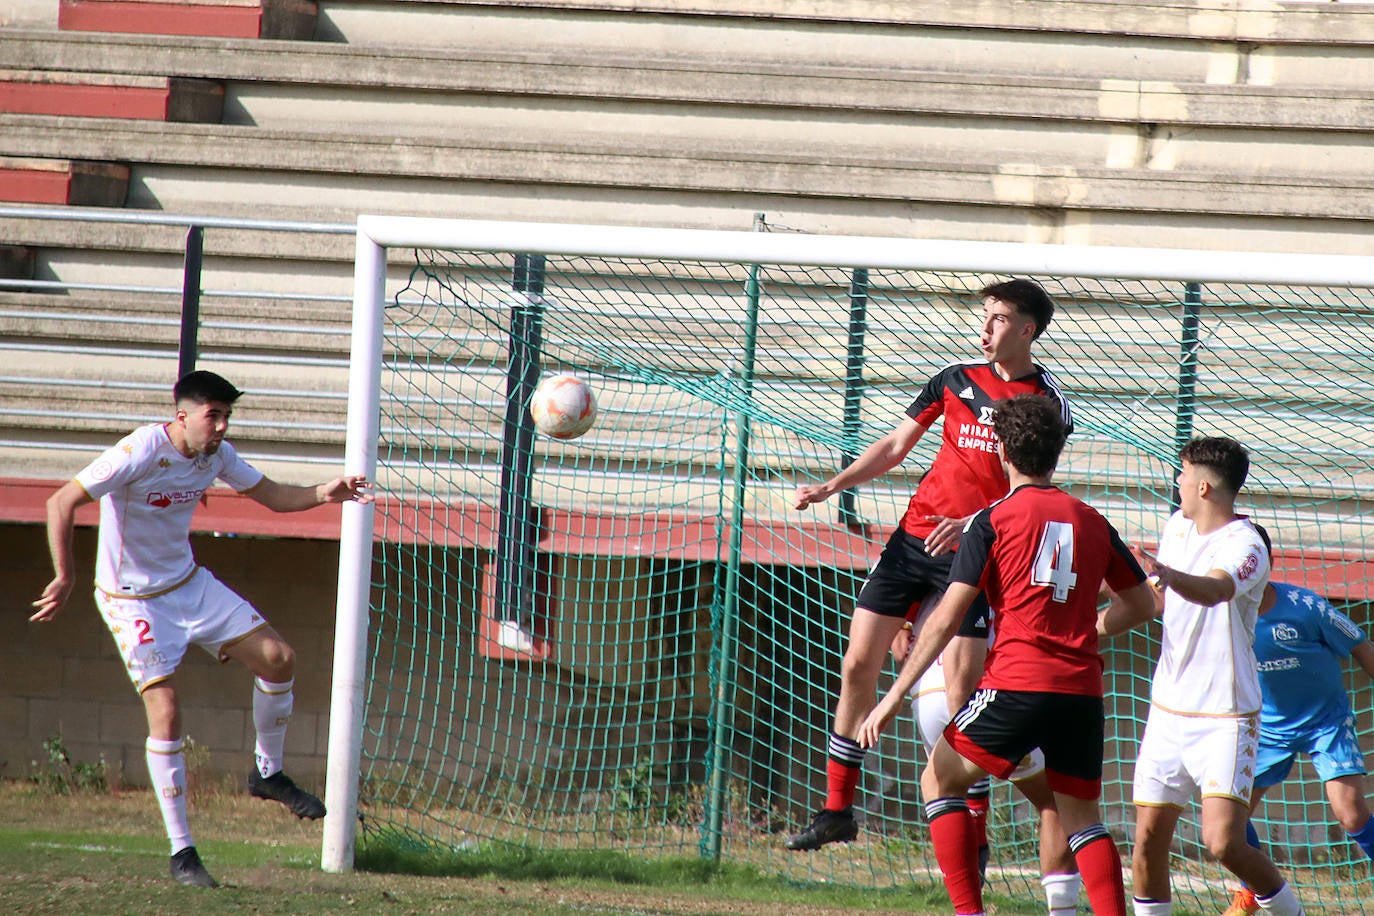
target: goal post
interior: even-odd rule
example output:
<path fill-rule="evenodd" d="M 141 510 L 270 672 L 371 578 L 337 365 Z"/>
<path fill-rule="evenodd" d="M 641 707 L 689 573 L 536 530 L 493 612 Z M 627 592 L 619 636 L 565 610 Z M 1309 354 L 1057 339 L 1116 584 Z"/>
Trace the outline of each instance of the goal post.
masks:
<path fill-rule="evenodd" d="M 322 865 L 329 872 L 353 867 L 360 809 L 369 834 L 459 851 L 491 842 L 611 849 L 740 859 L 793 878 L 888 883 L 931 869 L 911 784 L 917 751 L 909 727 L 869 757 L 863 790 L 868 837 L 830 865 L 780 852 L 776 832 L 813 804 L 824 781 L 823 731 L 837 684 L 844 617 L 880 533 L 891 528 L 938 441 L 927 435 L 904 468 L 808 513 L 791 512 L 787 497 L 797 484 L 825 479 L 890 427 L 938 367 L 972 357 L 979 288 L 1014 275 L 1042 282 L 1060 306 L 1036 357 L 1055 374 L 1074 408 L 1077 429 L 1060 467 L 1064 485 L 1102 510 L 1130 540 L 1152 541 L 1169 510 L 1177 445 L 1194 433 L 1234 435 L 1257 456 L 1243 503 L 1274 531 L 1280 573 L 1364 614 L 1374 595 L 1365 553 L 1374 540 L 1361 515 L 1374 495 L 1374 350 L 1359 329 L 1374 317 L 1374 257 L 1020 244 L 366 216 L 358 219 L 345 471 L 377 480 L 377 505 L 343 507 Z M 1136 634 L 1109 648 L 1109 828 L 1124 829 L 1129 773 L 1158 635 Z M 532 435 L 521 399 L 542 370 L 579 373 L 597 390 L 602 418 L 587 437 L 560 444 Z M 1298 784 L 1266 803 L 1297 859 L 1314 868 L 1330 812 Z M 1024 846 L 1025 812 L 999 794 L 998 880 L 1013 888 L 1035 864 Z M 1315 871 L 1295 882 L 1340 904 L 1340 882 Z M 1198 838 L 1184 829 L 1185 856 L 1211 881 Z M 521 645 L 501 642 L 506 612 L 519 614 Z M 1353 697 L 1366 721 L 1374 692 Z"/>

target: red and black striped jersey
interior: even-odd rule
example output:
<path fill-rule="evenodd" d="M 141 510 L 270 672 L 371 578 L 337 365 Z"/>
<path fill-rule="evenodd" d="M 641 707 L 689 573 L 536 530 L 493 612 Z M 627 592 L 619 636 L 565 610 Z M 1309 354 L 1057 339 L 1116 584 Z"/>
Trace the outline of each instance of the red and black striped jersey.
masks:
<path fill-rule="evenodd" d="M 936 525 L 927 516 L 967 517 L 1007 494 L 1009 482 L 997 454 L 997 444 L 990 420 L 995 403 L 1021 393 L 1045 394 L 1059 402 L 1066 426 L 1072 431 L 1072 415 L 1067 401 L 1049 372 L 1037 365 L 1030 374 L 1009 381 L 1001 378 L 991 363 L 976 361 L 949 365 L 933 377 L 905 413 L 928 429 L 940 415 L 944 416 L 942 443 L 930 468 L 922 478 L 900 523 L 913 536 L 924 539 Z"/>
<path fill-rule="evenodd" d="M 1090 506 L 1053 486 L 1025 485 L 976 515 L 965 528 L 949 579 L 981 588 L 994 611 L 993 638 L 980 687 L 1102 696 L 1102 665 L 1096 628 L 1099 589 L 1103 581 L 1115 592 L 1145 582 L 1144 572 L 1111 524 Z"/>

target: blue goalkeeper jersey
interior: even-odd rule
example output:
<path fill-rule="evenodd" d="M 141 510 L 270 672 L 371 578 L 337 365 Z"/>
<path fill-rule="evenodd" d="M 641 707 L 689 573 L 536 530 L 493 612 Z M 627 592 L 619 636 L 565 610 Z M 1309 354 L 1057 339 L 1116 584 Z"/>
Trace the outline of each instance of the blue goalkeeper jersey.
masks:
<path fill-rule="evenodd" d="M 1339 723 L 1352 715 L 1343 675 L 1344 661 L 1366 637 L 1361 628 L 1318 594 L 1302 587 L 1272 582 L 1279 596 L 1275 607 L 1257 618 L 1255 648 L 1262 694 L 1261 729 L 1265 735 L 1294 736 L 1315 727 Z"/>

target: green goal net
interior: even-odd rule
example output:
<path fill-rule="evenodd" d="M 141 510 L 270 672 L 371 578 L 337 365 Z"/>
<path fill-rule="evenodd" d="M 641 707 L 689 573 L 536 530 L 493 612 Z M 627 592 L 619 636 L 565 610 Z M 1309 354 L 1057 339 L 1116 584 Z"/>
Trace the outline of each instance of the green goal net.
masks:
<path fill-rule="evenodd" d="M 1072 401 L 1076 427 L 1055 480 L 1102 511 L 1129 540 L 1151 545 L 1172 507 L 1177 448 L 1193 434 L 1233 436 L 1251 448 L 1253 468 L 1242 506 L 1274 535 L 1276 579 L 1313 588 L 1369 628 L 1366 506 L 1374 491 L 1374 347 L 1366 334 L 1374 296 L 1331 266 L 1372 274 L 1370 263 L 1207 256 L 1113 277 L 1086 249 L 1028 270 L 1024 246 L 961 247 L 907 241 L 911 258 L 880 260 L 897 245 L 739 236 L 740 255 L 696 249 L 599 254 L 586 232 L 456 244 L 443 232 L 428 246 L 407 224 L 376 247 L 390 254 L 393 278 L 383 286 L 377 259 L 360 276 L 358 318 L 378 335 L 354 353 L 354 400 L 372 389 L 378 502 L 359 541 L 365 640 L 358 646 L 356 780 L 362 844 L 413 843 L 458 854 L 492 845 L 621 851 L 637 857 L 716 856 L 793 879 L 875 886 L 939 882 L 916 787 L 923 756 L 911 717 L 902 716 L 864 763 L 859 840 L 806 855 L 781 845 L 825 800 L 825 749 L 854 594 L 939 444 L 938 427 L 890 474 L 801 513 L 791 508 L 795 487 L 827 478 L 897 423 L 926 380 L 947 363 L 977 358 L 981 286 L 1012 276 L 1033 276 L 1059 307 L 1036 352 Z M 1258 810 L 1258 833 L 1310 912 L 1366 912 L 1371 864 L 1337 825 L 1307 761 Z M 1104 820 L 1128 855 L 1133 821 L 1129 788 L 1160 637 L 1157 624 L 1105 643 L 1108 701 Z M 994 784 L 990 890 L 1039 898 L 1035 813 L 1004 784 Z M 537 433 L 526 406 L 535 384 L 555 372 L 584 378 L 600 404 L 596 425 L 583 437 L 562 442 Z M 1196 806 L 1183 814 L 1174 855 L 1175 900 L 1188 909 L 1213 912 L 1230 897 L 1222 869 L 1203 852 Z M 1370 679 L 1349 683 L 1362 745 L 1372 745 Z M 652 231 L 617 235 L 626 250 L 653 249 Z M 331 818 L 340 775 L 331 736 Z M 370 459 L 374 444 L 365 434 L 350 461 Z M 345 723 L 336 684 L 335 729 Z"/>

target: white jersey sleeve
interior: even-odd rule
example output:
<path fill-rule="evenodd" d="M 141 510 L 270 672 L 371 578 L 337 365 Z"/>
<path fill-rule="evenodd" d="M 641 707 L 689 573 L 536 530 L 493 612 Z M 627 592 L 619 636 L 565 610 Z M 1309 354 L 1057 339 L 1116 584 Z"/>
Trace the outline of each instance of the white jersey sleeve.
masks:
<path fill-rule="evenodd" d="M 141 428 L 126 436 L 113 446 L 106 450 L 77 474 L 74 479 L 92 499 L 97 500 L 123 486 L 145 473 L 149 464 L 153 459 L 155 449 L 149 448 L 150 437 L 144 433 L 146 428 Z"/>
<path fill-rule="evenodd" d="M 262 481 L 265 475 L 239 456 L 233 446 L 226 441 L 221 444 L 215 457 L 219 460 L 218 477 L 237 492 L 242 493 L 252 488 Z"/>

